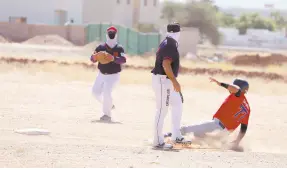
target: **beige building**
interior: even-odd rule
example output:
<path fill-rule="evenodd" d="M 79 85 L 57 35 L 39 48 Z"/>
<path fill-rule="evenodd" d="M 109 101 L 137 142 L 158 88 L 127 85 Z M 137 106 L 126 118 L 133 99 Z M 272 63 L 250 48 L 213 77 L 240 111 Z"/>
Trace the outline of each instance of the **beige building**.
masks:
<path fill-rule="evenodd" d="M 25 18 L 27 23 L 34 24 L 58 24 L 62 25 L 71 19 L 73 19 L 75 24 L 81 24 L 105 22 L 111 22 L 117 24 L 121 24 L 127 26 L 131 26 L 135 23 L 146 23 L 153 24 L 157 23 L 160 15 L 160 11 L 159 0 L 47 0 L 0 0 L 0 22 L 5 22 L 12 21 L 20 17 Z"/>

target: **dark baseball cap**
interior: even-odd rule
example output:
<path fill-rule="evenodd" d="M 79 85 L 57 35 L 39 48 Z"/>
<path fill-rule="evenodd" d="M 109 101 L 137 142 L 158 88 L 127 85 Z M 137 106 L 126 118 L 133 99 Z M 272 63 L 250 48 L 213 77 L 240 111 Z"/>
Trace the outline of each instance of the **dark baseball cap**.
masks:
<path fill-rule="evenodd" d="M 174 33 L 182 31 L 181 30 L 180 24 L 175 22 L 173 23 L 171 23 L 167 25 L 167 32 Z"/>

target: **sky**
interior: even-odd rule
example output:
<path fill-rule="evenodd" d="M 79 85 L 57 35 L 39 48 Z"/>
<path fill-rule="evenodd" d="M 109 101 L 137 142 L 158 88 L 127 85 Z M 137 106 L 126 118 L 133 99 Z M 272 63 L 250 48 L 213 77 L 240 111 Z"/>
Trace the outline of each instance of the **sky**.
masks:
<path fill-rule="evenodd" d="M 258 8 L 262 9 L 266 8 L 263 6 L 266 4 L 273 4 L 275 9 L 286 9 L 287 11 L 287 0 L 214 0 L 215 4 L 222 8 L 236 7 L 249 8 Z M 184 0 L 172 0 L 175 1 L 186 1 Z M 163 1 L 165 0 L 161 0 Z"/>

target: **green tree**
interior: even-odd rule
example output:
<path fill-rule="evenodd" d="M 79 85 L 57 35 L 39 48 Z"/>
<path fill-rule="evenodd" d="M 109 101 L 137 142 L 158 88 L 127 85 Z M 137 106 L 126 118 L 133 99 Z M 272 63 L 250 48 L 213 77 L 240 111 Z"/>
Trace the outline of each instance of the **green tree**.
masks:
<path fill-rule="evenodd" d="M 224 27 L 234 27 L 236 23 L 236 20 L 233 15 L 221 12 L 218 12 L 217 14 L 217 18 L 219 26 Z"/>
<path fill-rule="evenodd" d="M 279 29 L 287 27 L 287 19 L 283 17 L 279 11 L 273 11 L 275 12 L 271 12 L 270 16 L 271 18 L 275 23 L 277 28 L 279 28 Z"/>
<path fill-rule="evenodd" d="M 170 1 L 165 1 L 163 5 L 163 7 L 161 13 L 162 14 L 161 17 L 162 19 L 166 19 L 169 23 L 176 19 L 176 13 L 180 11 L 183 7 L 182 8 L 182 4 Z"/>
<path fill-rule="evenodd" d="M 208 0 L 205 1 L 195 2 L 184 3 L 186 4 L 180 3 L 168 2 L 164 3 L 164 6 L 162 12 L 162 18 L 164 18 L 168 21 L 176 20 L 178 22 L 184 27 L 194 27 L 198 28 L 201 34 L 206 36 L 210 41 L 213 45 L 218 45 L 220 41 L 220 35 L 218 31 L 217 24 L 216 14 L 218 9 Z"/>
<path fill-rule="evenodd" d="M 241 35 L 246 33 L 246 32 L 248 28 L 259 29 L 267 29 L 270 31 L 274 31 L 276 27 L 275 28 L 275 23 L 271 20 L 270 19 L 261 17 L 259 14 L 255 13 L 251 13 L 249 14 L 242 14 L 238 20 L 237 19 L 236 27 Z"/>

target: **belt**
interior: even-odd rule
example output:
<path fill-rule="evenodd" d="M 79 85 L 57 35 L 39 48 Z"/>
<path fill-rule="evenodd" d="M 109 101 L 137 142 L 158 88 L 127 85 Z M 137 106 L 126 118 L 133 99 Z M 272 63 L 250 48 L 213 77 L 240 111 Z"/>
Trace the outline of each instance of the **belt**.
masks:
<path fill-rule="evenodd" d="M 167 79 L 169 79 L 167 75 L 160 74 L 152 73 L 155 75 L 159 75 L 166 76 Z"/>
<path fill-rule="evenodd" d="M 109 75 L 118 73 L 119 72 L 112 73 L 108 73 L 100 72 L 105 75 Z"/>

